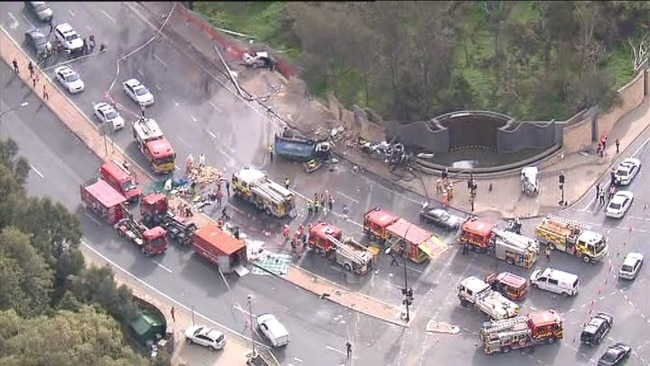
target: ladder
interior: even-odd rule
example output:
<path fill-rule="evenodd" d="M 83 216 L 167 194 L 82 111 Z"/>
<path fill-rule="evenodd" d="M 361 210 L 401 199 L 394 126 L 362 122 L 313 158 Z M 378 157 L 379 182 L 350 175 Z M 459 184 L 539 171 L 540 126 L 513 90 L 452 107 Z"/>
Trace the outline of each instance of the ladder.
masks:
<path fill-rule="evenodd" d="M 578 221 L 565 218 L 553 215 L 548 215 L 547 218 L 548 220 L 564 224 L 569 228 L 571 228 L 586 229 L 584 225 Z"/>
<path fill-rule="evenodd" d="M 496 321 L 483 323 L 481 330 L 484 333 L 493 333 L 502 331 L 508 329 L 512 328 L 517 325 L 525 323 L 529 320 L 527 316 L 519 316 L 513 318 Z"/>
<path fill-rule="evenodd" d="M 272 201 L 276 203 L 281 204 L 285 201 L 283 197 L 277 192 L 269 187 L 268 187 L 266 182 L 257 182 L 255 183 L 254 184 L 253 189 L 257 188 L 261 194 L 267 197 Z"/>
<path fill-rule="evenodd" d="M 497 236 L 502 238 L 505 242 L 511 246 L 515 246 L 521 249 L 525 249 L 531 246 L 535 241 L 534 239 L 512 232 L 496 228 L 494 228 L 493 231 Z"/>
<path fill-rule="evenodd" d="M 336 250 L 342 252 L 343 255 L 351 259 L 358 264 L 364 264 L 369 260 L 366 258 L 362 254 L 353 249 L 349 247 L 346 243 L 342 242 L 331 235 L 327 235 L 327 239 L 336 247 Z"/>

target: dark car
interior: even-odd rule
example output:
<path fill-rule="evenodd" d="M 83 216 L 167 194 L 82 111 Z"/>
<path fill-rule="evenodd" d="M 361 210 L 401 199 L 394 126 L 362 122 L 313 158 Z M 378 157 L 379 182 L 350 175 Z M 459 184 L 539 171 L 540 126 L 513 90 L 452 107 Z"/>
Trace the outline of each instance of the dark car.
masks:
<path fill-rule="evenodd" d="M 33 50 L 36 55 L 40 57 L 48 55 L 52 50 L 52 46 L 48 39 L 44 34 L 34 28 L 33 30 L 26 31 L 25 36 L 25 42 L 28 47 Z"/>
<path fill-rule="evenodd" d="M 630 356 L 632 350 L 631 347 L 622 343 L 616 343 L 608 348 L 606 352 L 601 356 L 598 362 L 598 366 L 613 366 L 622 365 L 625 360 Z"/>
<path fill-rule="evenodd" d="M 42 22 L 50 22 L 53 18 L 53 12 L 50 8 L 48 2 L 25 2 L 25 8 L 32 14 Z"/>
<path fill-rule="evenodd" d="M 457 216 L 451 214 L 447 211 L 443 209 L 439 208 L 429 208 L 427 203 L 425 204 L 420 213 L 420 218 L 426 222 L 445 229 L 450 230 L 457 230 L 460 225 L 462 220 Z"/>
<path fill-rule="evenodd" d="M 580 336 L 580 342 L 589 346 L 600 344 L 602 340 L 610 330 L 612 326 L 614 321 L 613 316 L 607 313 L 603 312 L 599 312 L 591 318 L 588 324 L 584 327 L 582 332 Z"/>

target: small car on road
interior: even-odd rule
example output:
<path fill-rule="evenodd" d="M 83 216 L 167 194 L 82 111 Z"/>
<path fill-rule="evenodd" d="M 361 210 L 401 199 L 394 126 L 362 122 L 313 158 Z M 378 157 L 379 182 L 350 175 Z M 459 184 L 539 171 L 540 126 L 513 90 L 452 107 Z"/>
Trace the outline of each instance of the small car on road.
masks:
<path fill-rule="evenodd" d="M 82 39 L 72 27 L 69 23 L 63 23 L 55 26 L 54 33 L 55 37 L 60 44 L 64 47 L 67 52 L 71 53 L 75 53 L 80 52 L 84 50 L 84 43 Z"/>
<path fill-rule="evenodd" d="M 443 228 L 447 230 L 457 230 L 460 226 L 462 219 L 459 217 L 449 213 L 447 210 L 440 208 L 432 208 L 427 204 L 425 204 L 420 212 L 420 218 L 425 222 Z"/>
<path fill-rule="evenodd" d="M 48 2 L 35 2 L 27 1 L 29 2 L 24 2 L 26 10 L 30 13 L 34 15 L 38 20 L 45 23 L 50 22 L 53 18 L 53 12 L 49 6 Z"/>
<path fill-rule="evenodd" d="M 146 86 L 137 79 L 133 78 L 123 82 L 123 90 L 132 100 L 140 105 L 147 106 L 153 105 L 155 100 L 153 95 Z"/>
<path fill-rule="evenodd" d="M 639 273 L 644 262 L 644 258 L 643 254 L 631 252 L 626 255 L 622 265 L 619 271 L 618 277 L 622 279 L 631 280 L 635 279 Z"/>
<path fill-rule="evenodd" d="M 634 158 L 625 158 L 619 165 L 615 172 L 615 176 L 619 185 L 625 186 L 630 184 L 632 180 L 636 177 L 641 167 L 641 160 Z"/>
<path fill-rule="evenodd" d="M 31 49 L 38 58 L 42 58 L 51 54 L 52 50 L 52 45 L 49 41 L 47 37 L 43 33 L 36 29 L 32 29 L 25 32 L 25 43 L 28 48 Z"/>
<path fill-rule="evenodd" d="M 625 344 L 621 343 L 616 343 L 608 348 L 604 354 L 599 358 L 597 365 L 600 366 L 618 366 L 623 364 L 625 360 L 629 357 L 632 351 L 631 347 Z"/>
<path fill-rule="evenodd" d="M 606 216 L 612 218 L 623 218 L 631 206 L 634 200 L 634 194 L 630 191 L 618 191 L 609 202 L 606 209 Z"/>
<path fill-rule="evenodd" d="M 125 121 L 121 116 L 115 109 L 114 107 L 109 104 L 104 102 L 101 102 L 94 105 L 94 113 L 97 119 L 102 123 L 110 123 L 115 131 L 123 129 L 125 125 Z"/>
<path fill-rule="evenodd" d="M 602 340 L 610 331 L 614 321 L 613 315 L 603 312 L 599 312 L 591 317 L 590 321 L 585 325 L 580 336 L 580 343 L 591 346 L 600 344 Z"/>
<path fill-rule="evenodd" d="M 69 93 L 74 94 L 82 92 L 85 90 L 85 84 L 78 73 L 68 66 L 66 65 L 56 67 L 55 72 L 55 78 Z"/>
<path fill-rule="evenodd" d="M 275 348 L 285 346 L 289 343 L 289 334 L 287 330 L 281 322 L 273 315 L 268 313 L 257 316 L 256 320 L 256 324 L 258 328 L 265 337 L 270 341 L 271 345 Z"/>
<path fill-rule="evenodd" d="M 221 332 L 215 329 L 205 326 L 191 326 L 185 330 L 186 343 L 200 345 L 206 347 L 212 351 L 220 350 L 223 349 L 226 343 L 225 335 Z"/>

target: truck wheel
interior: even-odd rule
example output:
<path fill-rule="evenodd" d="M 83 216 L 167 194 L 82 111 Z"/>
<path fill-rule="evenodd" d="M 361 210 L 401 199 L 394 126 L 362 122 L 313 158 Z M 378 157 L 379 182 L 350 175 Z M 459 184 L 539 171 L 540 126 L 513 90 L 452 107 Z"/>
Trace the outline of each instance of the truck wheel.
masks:
<path fill-rule="evenodd" d="M 352 268 L 350 264 L 346 263 L 345 265 L 344 263 L 344 269 L 349 272 L 353 269 Z"/>
<path fill-rule="evenodd" d="M 469 307 L 470 303 L 466 300 L 464 299 L 460 299 L 460 305 L 464 307 Z"/>
<path fill-rule="evenodd" d="M 556 250 L 556 246 L 552 243 L 548 242 L 550 243 L 547 243 L 548 248 L 552 251 Z"/>
<path fill-rule="evenodd" d="M 591 262 L 591 258 L 589 256 L 585 255 L 583 255 L 582 260 L 583 258 L 583 262 L 586 264 L 589 264 Z"/>
<path fill-rule="evenodd" d="M 511 265 L 514 265 L 514 259 L 512 258 L 507 258 L 506 260 L 506 264 L 507 263 Z"/>
<path fill-rule="evenodd" d="M 554 337 L 550 337 L 547 341 L 548 344 L 554 344 L 556 342 L 556 338 Z"/>
<path fill-rule="evenodd" d="M 504 353 L 505 354 L 510 352 L 511 351 L 511 347 L 509 346 L 504 346 L 502 349 L 502 353 Z"/>
<path fill-rule="evenodd" d="M 271 210 L 268 208 L 265 210 L 265 212 L 268 216 L 272 216 Z"/>
<path fill-rule="evenodd" d="M 562 295 L 565 297 L 569 297 L 570 296 L 568 292 L 564 291 L 563 293 L 562 291 Z"/>

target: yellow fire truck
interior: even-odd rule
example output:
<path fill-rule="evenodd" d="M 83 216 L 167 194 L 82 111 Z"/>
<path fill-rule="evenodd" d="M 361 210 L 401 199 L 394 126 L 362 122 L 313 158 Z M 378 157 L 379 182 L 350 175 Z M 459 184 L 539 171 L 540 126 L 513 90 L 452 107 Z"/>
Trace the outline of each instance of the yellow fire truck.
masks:
<path fill-rule="evenodd" d="M 235 195 L 252 204 L 260 210 L 264 211 L 267 215 L 282 218 L 293 214 L 295 210 L 295 198 L 294 194 L 283 186 L 273 181 L 263 172 L 253 168 L 245 167 L 232 175 L 231 183 Z"/>
<path fill-rule="evenodd" d="M 552 250 L 558 250 L 576 256 L 580 256 L 585 263 L 601 261 L 608 252 L 608 247 L 605 237 L 600 233 L 588 230 L 581 224 L 576 221 L 549 215 L 538 225 L 535 231 L 537 239 L 541 245 L 546 245 Z"/>

